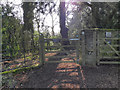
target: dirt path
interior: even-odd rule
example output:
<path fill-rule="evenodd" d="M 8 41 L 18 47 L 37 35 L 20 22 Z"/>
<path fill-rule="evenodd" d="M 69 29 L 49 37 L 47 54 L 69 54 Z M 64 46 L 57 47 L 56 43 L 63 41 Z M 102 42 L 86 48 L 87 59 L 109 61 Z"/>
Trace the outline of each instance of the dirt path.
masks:
<path fill-rule="evenodd" d="M 120 87 L 118 85 L 118 68 L 120 68 L 120 67 L 113 65 L 104 65 L 97 67 L 88 67 L 86 66 L 82 67 L 79 65 L 75 63 L 64 63 L 56 64 L 50 63 L 52 64 L 46 64 L 41 68 L 36 69 L 31 71 L 27 74 L 25 78 L 22 86 L 20 87 L 23 88 L 116 88 Z"/>
<path fill-rule="evenodd" d="M 30 71 L 29 72 L 19 76 L 21 76 L 21 78 L 19 78 L 22 82 L 17 86 L 15 87 L 26 88 L 118 88 L 118 87 L 120 88 L 119 84 L 120 78 L 119 79 L 118 74 L 120 74 L 120 66 L 116 65 L 103 65 L 96 67 L 80 66 L 79 64 L 73 63 L 48 63 L 50 64 L 46 64 L 42 67 L 37 69 L 32 69 L 34 70 Z M 70 59 L 69 58 L 63 59 L 49 59 L 50 62 L 50 60 L 61 61 L 59 60 L 66 61 L 70 61 Z M 21 83 L 21 87 L 20 85 Z"/>

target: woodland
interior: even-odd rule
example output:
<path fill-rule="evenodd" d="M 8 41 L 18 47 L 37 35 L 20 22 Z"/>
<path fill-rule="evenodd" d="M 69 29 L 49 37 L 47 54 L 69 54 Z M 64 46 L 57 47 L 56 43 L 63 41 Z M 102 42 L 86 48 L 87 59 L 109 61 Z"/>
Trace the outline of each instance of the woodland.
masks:
<path fill-rule="evenodd" d="M 0 53 L 2 56 L 2 61 L 0 61 L 0 65 L 2 65 L 2 68 L 0 73 L 2 74 L 2 88 L 6 87 L 9 88 L 18 88 L 22 87 L 24 88 L 26 87 L 31 88 L 33 85 L 33 88 L 56 88 L 65 87 L 70 88 L 68 87 L 74 86 L 71 88 L 80 88 L 78 84 L 78 86 L 70 85 L 65 86 L 65 85 L 57 87 L 57 86 L 52 87 L 52 84 L 49 82 L 53 80 L 45 80 L 50 77 L 51 78 L 55 69 L 58 65 L 52 63 L 50 67 L 47 63 L 42 70 L 38 70 L 38 68 L 41 68 L 41 59 L 39 55 L 40 47 L 39 48 L 41 35 L 43 35 L 45 39 L 50 39 L 59 38 L 61 39 L 76 38 L 79 33 L 81 30 L 88 29 L 96 28 L 105 29 L 120 29 L 120 2 L 74 2 L 70 0 L 66 2 L 59 2 L 59 0 L 55 0 L 54 2 L 22 2 L 22 1 L 18 4 L 16 4 L 14 0 L 11 3 L 9 0 L 6 2 L 1 2 L 0 5 L 1 16 L 0 18 L 2 22 L 1 33 L 1 39 L 2 39 L 0 44 L 1 48 Z M 101 67 L 97 70 L 96 68 L 96 76 L 99 72 L 103 74 L 107 72 L 106 76 L 102 76 L 101 82 L 103 81 L 105 83 L 104 78 L 107 77 L 112 77 L 113 73 L 115 73 L 114 79 L 110 80 L 112 84 L 107 84 L 99 83 L 99 85 L 98 86 L 92 85 L 89 80 L 88 82 L 90 82 L 85 84 L 85 83 L 84 79 L 80 79 L 83 80 L 83 85 L 80 85 L 84 88 L 87 87 L 86 84 L 90 87 L 94 88 L 95 87 L 103 87 L 101 88 L 107 87 L 118 88 L 117 78 L 118 76 L 117 69 L 110 66 L 108 67 L 107 65 L 107 68 Z M 72 68 L 76 68 L 78 67 L 73 65 L 75 64 L 65 64 L 60 66 L 63 68 L 67 68 L 69 66 Z M 85 73 L 90 72 L 90 76 L 92 72 L 91 69 L 95 70 L 91 67 L 89 68 L 83 67 L 84 70 L 85 68 Z M 26 82 L 25 81 L 27 77 L 26 74 L 30 74 L 27 76 L 31 77 L 30 81 L 29 82 L 28 80 L 29 84 L 28 86 L 27 83 L 23 84 L 22 82 Z M 96 83 L 94 80 L 94 76 L 90 77 L 89 75 L 85 74 L 86 78 L 90 78 L 92 79 L 94 84 Z M 61 44 L 64 45 L 69 45 L 70 41 L 66 41 Z M 111 70 L 113 69 L 111 76 L 109 76 L 108 68 Z M 62 79 L 61 73 L 55 77 L 61 77 L 60 80 Z M 45 83 L 46 84 L 41 84 L 41 86 L 37 85 L 41 82 Z M 73 79 L 69 82 L 77 83 Z M 34 86 L 31 82 L 33 81 L 36 80 Z M 43 81 L 37 80 L 41 77 Z M 33 72 L 33 76 L 28 76 Z M 39 78 L 36 79 L 36 74 Z M 105 70 L 100 72 L 101 69 Z M 45 43 L 45 46 L 47 46 L 47 43 Z M 37 67 L 37 69 L 36 68 L 34 69 L 33 67 Z M 39 73 L 43 73 L 41 74 L 39 76 Z M 53 82 L 54 85 L 56 81 L 55 80 L 54 83 Z M 106 81 L 106 83 L 109 82 L 110 81 Z M 83 78 L 85 77 L 79 76 Z M 97 77 L 95 78 L 99 78 L 101 77 Z M 23 69 L 18 69 L 21 68 Z M 42 74 L 45 73 L 47 74 Z M 63 77 L 64 78 L 65 74 Z"/>

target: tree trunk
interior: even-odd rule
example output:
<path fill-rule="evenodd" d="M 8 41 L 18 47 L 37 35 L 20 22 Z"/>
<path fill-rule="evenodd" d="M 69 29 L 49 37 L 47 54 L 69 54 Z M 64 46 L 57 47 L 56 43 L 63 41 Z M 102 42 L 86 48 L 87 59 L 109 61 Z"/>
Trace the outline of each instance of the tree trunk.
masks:
<path fill-rule="evenodd" d="M 61 30 L 60 31 L 62 38 L 63 39 L 67 39 L 68 37 L 68 30 L 65 25 L 66 16 L 65 13 L 65 2 L 60 2 L 60 26 Z M 69 45 L 70 44 L 69 41 L 64 41 L 63 40 L 62 45 Z M 66 46 L 64 49 L 68 49 Z"/>
<path fill-rule="evenodd" d="M 60 2 L 60 25 L 61 31 L 60 31 L 62 38 L 68 38 L 68 30 L 65 25 L 65 21 L 66 17 L 65 12 L 65 2 Z"/>
<path fill-rule="evenodd" d="M 33 21 L 32 20 L 34 19 L 34 13 L 33 13 L 33 10 L 34 10 L 34 3 L 33 2 L 23 2 L 23 12 L 25 13 L 23 14 L 23 19 L 24 19 L 24 27 L 23 27 L 23 34 L 24 32 L 30 32 L 28 33 L 29 40 L 26 40 L 26 38 L 24 38 L 24 44 L 26 42 L 29 43 L 29 41 L 31 41 L 31 49 L 33 49 L 34 50 L 34 28 L 33 28 Z M 30 34 L 30 35 L 29 35 Z M 30 36 L 30 37 L 29 36 Z M 30 47 L 29 47 L 30 48 Z"/>

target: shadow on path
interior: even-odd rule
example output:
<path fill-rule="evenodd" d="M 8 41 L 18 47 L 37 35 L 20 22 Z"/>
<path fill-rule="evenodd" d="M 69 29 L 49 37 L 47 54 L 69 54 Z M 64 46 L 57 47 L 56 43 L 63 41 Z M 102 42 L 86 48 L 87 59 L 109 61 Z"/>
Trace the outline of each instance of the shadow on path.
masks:
<path fill-rule="evenodd" d="M 93 67 L 81 66 L 75 63 L 46 63 L 43 67 L 33 70 L 27 74 L 27 81 L 24 82 L 22 88 L 118 88 L 118 66 L 105 66 Z M 61 58 L 59 59 L 53 59 L 57 61 L 63 60 Z M 48 60 L 53 60 L 52 58 Z"/>

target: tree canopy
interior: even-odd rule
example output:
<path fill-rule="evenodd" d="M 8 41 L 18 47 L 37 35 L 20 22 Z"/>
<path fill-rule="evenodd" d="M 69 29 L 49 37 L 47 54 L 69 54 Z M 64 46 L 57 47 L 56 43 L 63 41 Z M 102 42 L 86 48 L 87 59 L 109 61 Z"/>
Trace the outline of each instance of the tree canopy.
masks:
<path fill-rule="evenodd" d="M 2 35 L 3 33 L 2 39 L 3 49 L 9 49 L 10 53 L 11 51 L 11 56 L 14 56 L 14 54 L 12 51 L 16 50 L 20 50 L 20 49 L 24 51 L 31 48 L 32 49 L 36 47 L 36 43 L 35 38 L 39 38 L 35 36 L 41 34 L 39 33 L 43 33 L 46 38 L 59 37 L 65 38 L 74 37 L 80 30 L 88 28 L 102 28 L 115 29 L 119 29 L 120 27 L 120 2 L 75 2 L 71 3 L 59 2 L 60 3 L 54 2 L 21 2 L 21 4 L 19 5 L 15 5 L 15 4 L 11 2 L 7 2 L 6 4 L 1 4 L 2 8 Z M 22 19 L 18 18 L 19 11 L 14 7 L 18 6 L 22 9 L 23 15 Z M 59 33 L 56 34 L 56 30 Z M 59 30 L 60 28 L 60 32 L 59 32 Z M 17 53 L 15 54 L 16 56 L 17 54 Z"/>

